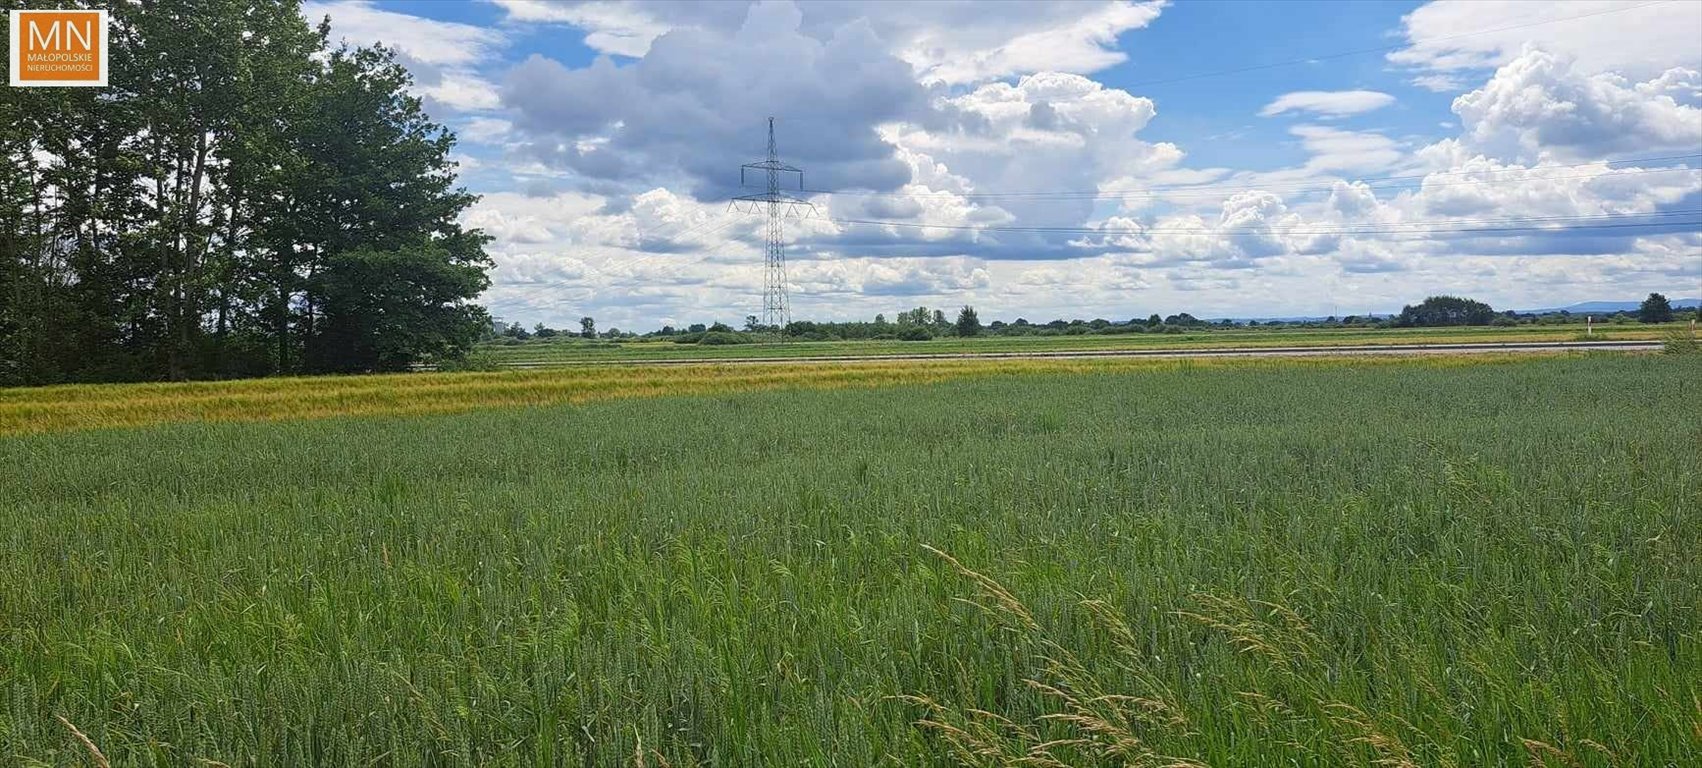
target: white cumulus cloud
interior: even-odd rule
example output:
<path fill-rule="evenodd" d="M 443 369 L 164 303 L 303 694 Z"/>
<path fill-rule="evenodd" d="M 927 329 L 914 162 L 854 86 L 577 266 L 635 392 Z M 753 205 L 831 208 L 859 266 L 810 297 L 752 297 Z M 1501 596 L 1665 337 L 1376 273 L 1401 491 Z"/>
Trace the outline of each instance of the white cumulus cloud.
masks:
<path fill-rule="evenodd" d="M 1329 117 L 1339 117 L 1364 113 L 1385 107 L 1395 102 L 1394 97 L 1386 93 L 1366 90 L 1350 90 L 1346 91 L 1298 91 L 1284 94 L 1265 106 L 1258 114 L 1268 117 L 1290 112 L 1308 112 Z"/>
<path fill-rule="evenodd" d="M 1533 160 L 1544 155 L 1587 158 L 1631 152 L 1653 156 L 1665 151 L 1702 149 L 1702 107 L 1679 103 L 1674 94 L 1689 99 L 1702 87 L 1702 72 L 1676 67 L 1645 83 L 1634 83 L 1615 73 L 1587 74 L 1566 57 L 1528 47 L 1520 55 L 1499 68 L 1483 87 L 1457 97 L 1452 105 L 1465 128 L 1464 141 L 1495 156 Z"/>
<path fill-rule="evenodd" d="M 313 1 L 302 4 L 301 15 L 313 24 L 328 16 L 331 20 L 331 40 L 358 46 L 381 44 L 395 51 L 399 62 L 408 69 L 414 80 L 414 91 L 425 99 L 429 111 L 440 105 L 456 111 L 487 110 L 499 106 L 495 87 L 481 72 L 494 63 L 507 44 L 507 37 L 500 30 L 461 23 L 436 20 L 383 9 L 363 0 Z"/>
<path fill-rule="evenodd" d="M 1153 24 L 1168 1 L 1094 0 L 1070 2 L 1001 3 L 996 5 L 950 2 L 906 3 L 871 3 L 854 0 L 822 0 L 795 5 L 805 32 L 819 37 L 855 20 L 868 25 L 880 41 L 881 49 L 909 63 L 920 81 L 960 85 L 1045 71 L 1087 74 L 1124 62 L 1128 56 L 1118 49 L 1118 36 Z M 638 0 L 631 2 L 552 0 L 488 0 L 501 6 L 511 22 L 569 25 L 584 32 L 584 45 L 598 52 L 632 57 L 645 56 L 655 40 L 671 30 L 692 28 L 725 34 L 739 28 L 752 4 L 737 2 L 677 2 L 673 0 Z"/>
<path fill-rule="evenodd" d="M 1124 62 L 1128 56 L 1115 47 L 1120 34 L 1149 25 L 1159 17 L 1165 2 L 1112 2 L 1075 18 L 1069 18 L 981 47 L 963 39 L 960 31 L 945 27 L 931 28 L 906 41 L 900 55 L 916 67 L 923 80 L 954 84 L 975 83 L 1008 76 L 1040 72 L 1090 73 Z"/>
<path fill-rule="evenodd" d="M 1575 59 L 1586 72 L 1616 71 L 1634 78 L 1649 77 L 1676 66 L 1696 66 L 1702 35 L 1702 3 L 1685 0 L 1652 3 L 1645 0 L 1576 0 L 1540 4 L 1526 0 L 1441 0 L 1423 5 L 1402 18 L 1403 32 L 1410 46 L 1388 54 L 1389 61 L 1434 74 L 1494 68 L 1515 59 L 1528 44 Z M 1453 90 L 1444 86 L 1460 80 L 1432 80 L 1421 83 L 1439 90 Z"/>

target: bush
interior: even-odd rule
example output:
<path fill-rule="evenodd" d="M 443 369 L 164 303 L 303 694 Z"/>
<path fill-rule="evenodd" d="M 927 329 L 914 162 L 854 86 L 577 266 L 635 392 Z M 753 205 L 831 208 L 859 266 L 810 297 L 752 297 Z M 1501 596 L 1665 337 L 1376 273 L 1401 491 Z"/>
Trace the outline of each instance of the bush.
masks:
<path fill-rule="evenodd" d="M 1493 308 L 1484 303 L 1465 298 L 1449 296 L 1431 296 L 1418 305 L 1406 305 L 1394 321 L 1397 327 L 1426 327 L 1491 324 L 1495 315 Z"/>
<path fill-rule="evenodd" d="M 501 370 L 502 366 L 498 359 L 488 351 L 474 348 L 462 357 L 451 357 L 435 362 L 436 370 L 448 372 L 467 372 L 478 371 L 485 372 Z"/>
<path fill-rule="evenodd" d="M 728 331 L 710 331 L 703 334 L 697 343 L 701 345 L 733 345 L 754 343 L 754 338 L 744 333 Z"/>
<path fill-rule="evenodd" d="M 933 339 L 933 334 L 926 328 L 921 326 L 914 325 L 907 326 L 899 331 L 897 335 L 898 339 L 904 341 L 927 341 Z"/>
<path fill-rule="evenodd" d="M 1702 345 L 1693 329 L 1684 328 L 1668 331 L 1665 335 L 1663 349 L 1666 354 L 1696 355 L 1702 352 Z"/>
<path fill-rule="evenodd" d="M 1519 324 L 1515 319 L 1503 316 L 1496 319 L 1490 324 L 1495 327 L 1513 327 Z"/>

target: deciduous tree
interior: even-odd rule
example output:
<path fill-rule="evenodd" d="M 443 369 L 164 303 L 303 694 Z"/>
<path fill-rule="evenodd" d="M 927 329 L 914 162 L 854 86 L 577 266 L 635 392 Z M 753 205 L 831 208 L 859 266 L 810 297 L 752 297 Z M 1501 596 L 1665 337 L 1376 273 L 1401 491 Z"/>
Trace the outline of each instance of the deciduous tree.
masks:
<path fill-rule="evenodd" d="M 474 197 L 457 188 L 447 155 L 454 137 L 424 114 L 403 68 L 383 48 L 327 49 L 327 26 L 310 27 L 294 2 L 252 4 L 238 0 L 181 0 L 174 2 L 112 4 L 108 39 L 111 87 L 100 89 L 8 89 L 0 105 L 0 191 L 9 204 L 0 207 L 0 383 L 232 376 L 319 370 L 377 370 L 456 354 L 476 339 L 484 313 L 471 301 L 486 285 L 485 237 L 456 223 Z"/>
<path fill-rule="evenodd" d="M 955 323 L 955 327 L 958 337 L 973 337 L 979 335 L 981 328 L 977 313 L 973 307 L 966 305 L 960 311 Z"/>
<path fill-rule="evenodd" d="M 1665 296 L 1659 293 L 1651 293 L 1641 304 L 1638 312 L 1639 320 L 1644 323 L 1664 323 L 1672 321 L 1673 314 L 1670 302 Z"/>
<path fill-rule="evenodd" d="M 1431 296 L 1418 305 L 1406 305 L 1396 319 L 1395 325 L 1405 327 L 1419 327 L 1473 325 L 1489 325 L 1495 317 L 1495 311 L 1487 304 L 1469 299 L 1451 296 Z"/>

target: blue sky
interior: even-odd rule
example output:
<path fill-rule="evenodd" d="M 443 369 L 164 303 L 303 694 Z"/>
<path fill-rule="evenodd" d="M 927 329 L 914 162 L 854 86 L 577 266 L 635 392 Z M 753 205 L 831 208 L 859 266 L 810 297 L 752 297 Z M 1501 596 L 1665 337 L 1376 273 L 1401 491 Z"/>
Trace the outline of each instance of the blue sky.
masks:
<path fill-rule="evenodd" d="M 1147 135 L 1152 139 L 1185 143 L 1196 163 L 1271 170 L 1305 161 L 1306 152 L 1285 129 L 1308 119 L 1304 114 L 1289 113 L 1276 120 L 1259 118 L 1257 113 L 1279 95 L 1296 91 L 1376 90 L 1398 96 L 1398 102 L 1367 115 L 1342 119 L 1343 123 L 1400 136 L 1443 137 L 1437 115 L 1446 115 L 1451 97 L 1410 85 L 1377 54 L 1363 54 L 1207 77 L 1191 76 L 1395 45 L 1400 17 L 1422 4 L 1409 2 L 1299 2 L 1291 3 L 1184 3 L 1165 9 L 1165 35 L 1154 29 L 1131 33 L 1123 48 L 1130 60 L 1094 76 L 1108 86 L 1133 90 L 1160 104 L 1167 119 L 1155 121 Z"/>
<path fill-rule="evenodd" d="M 1468 294 L 1504 308 L 1702 292 L 1702 202 L 1702 2 L 1181 2 L 994 3 L 374 2 L 308 2 L 303 15 L 332 17 L 334 37 L 395 47 L 432 115 L 459 133 L 463 184 L 484 198 L 465 218 L 493 235 L 494 284 L 483 300 L 504 319 L 569 326 L 582 314 L 628 329 L 742 318 L 761 307 L 761 220 L 726 210 L 740 163 L 761 158 L 765 116 L 777 115 L 782 158 L 805 168 L 815 215 L 787 222 L 793 315 L 818 319 L 866 318 L 915 306 L 976 305 L 984 318 L 1129 317 L 1184 311 L 1207 317 L 1386 312 L 1435 292 Z"/>

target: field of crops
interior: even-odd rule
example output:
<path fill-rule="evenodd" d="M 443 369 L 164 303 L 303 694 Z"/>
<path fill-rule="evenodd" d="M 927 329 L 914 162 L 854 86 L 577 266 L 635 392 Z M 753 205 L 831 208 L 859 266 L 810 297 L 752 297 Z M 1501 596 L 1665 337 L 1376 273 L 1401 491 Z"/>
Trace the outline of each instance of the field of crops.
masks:
<path fill-rule="evenodd" d="M 676 765 L 1422 765 L 1681 766 L 1702 760 L 1702 510 L 1700 357 L 1676 355 L 1573 355 L 1511 359 L 1162 362 L 1052 368 L 977 367 L 603 370 L 0 391 L 0 599 L 0 762 L 21 765 Z M 772 378 L 821 370 L 844 381 Z"/>
<path fill-rule="evenodd" d="M 608 365 L 523 371 L 278 378 L 207 382 L 0 388 L 0 435 L 179 422 L 271 421 L 383 415 L 390 416 L 442 414 L 494 407 L 544 406 L 669 395 L 739 393 L 779 389 L 830 389 L 930 383 L 977 376 L 1176 369 L 1182 362 L 1151 359 L 1086 360 L 1024 359 L 1020 360 L 865 361 L 852 363 L 719 365 L 714 363 L 668 368 Z M 1196 369 L 1228 361 L 1191 362 Z"/>
<path fill-rule="evenodd" d="M 1680 325 L 1650 326 L 1633 324 L 1597 326 L 1589 337 L 1581 325 L 1380 329 L 1370 328 L 1265 329 L 1261 328 L 1206 329 L 1189 332 L 1099 335 L 945 337 L 919 342 L 890 340 L 820 341 L 789 340 L 715 346 L 677 343 L 664 339 L 594 341 L 568 337 L 529 340 L 521 343 L 492 343 L 479 346 L 477 358 L 496 365 L 634 361 L 665 359 L 739 359 L 743 358 L 984 353 L 1037 353 L 1140 349 L 1200 349 L 1241 347 L 1326 346 L 1390 344 L 1528 342 L 1566 342 L 1578 340 L 1655 340 Z"/>

